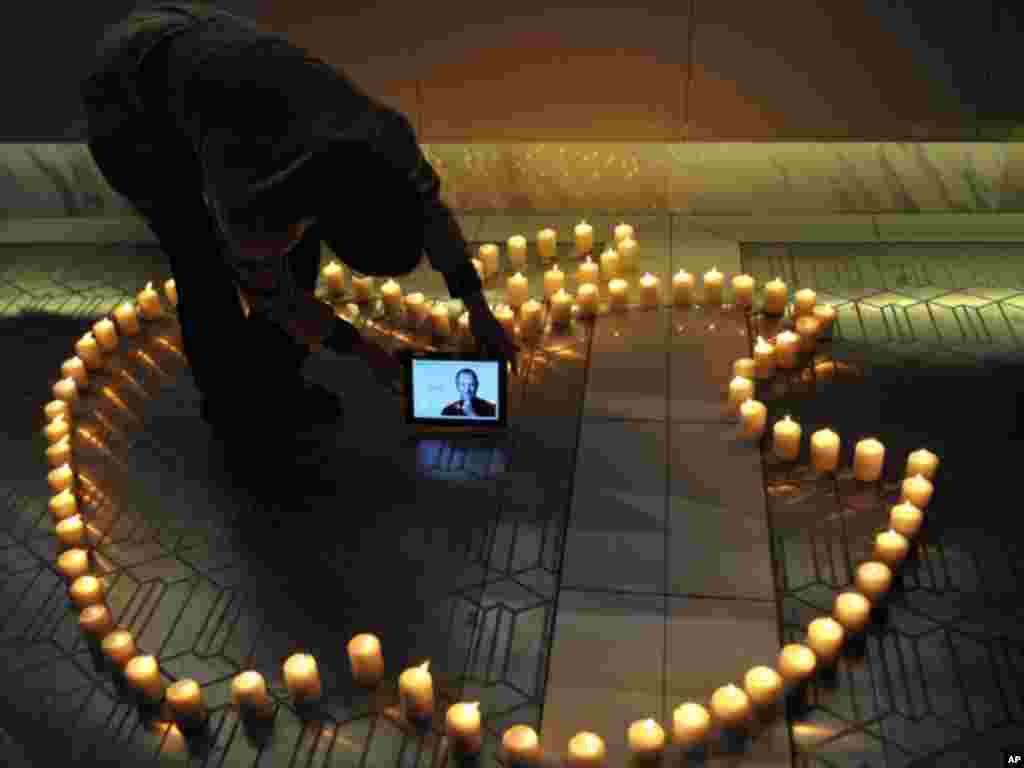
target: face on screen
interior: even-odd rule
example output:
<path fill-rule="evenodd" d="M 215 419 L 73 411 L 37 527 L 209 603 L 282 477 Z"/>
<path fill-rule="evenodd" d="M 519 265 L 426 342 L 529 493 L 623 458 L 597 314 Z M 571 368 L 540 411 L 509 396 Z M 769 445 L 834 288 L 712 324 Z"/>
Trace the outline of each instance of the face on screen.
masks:
<path fill-rule="evenodd" d="M 414 418 L 440 419 L 471 419 L 498 420 L 500 406 L 498 402 L 499 382 L 498 362 L 482 361 L 414 360 L 412 370 L 413 404 Z"/>

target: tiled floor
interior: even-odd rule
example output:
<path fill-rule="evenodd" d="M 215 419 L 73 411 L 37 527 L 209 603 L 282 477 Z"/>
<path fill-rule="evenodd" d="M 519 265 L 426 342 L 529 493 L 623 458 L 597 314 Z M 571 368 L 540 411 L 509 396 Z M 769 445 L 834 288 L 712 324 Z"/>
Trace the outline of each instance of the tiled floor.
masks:
<path fill-rule="evenodd" d="M 342 427 L 305 436 L 289 456 L 263 445 L 252 458 L 278 488 L 271 498 L 257 486 L 243 487 L 205 431 L 172 316 L 122 348 L 91 390 L 77 422 L 100 442 L 76 438 L 76 457 L 95 527 L 105 534 L 94 550 L 115 619 L 161 660 L 166 682 L 188 675 L 199 680 L 213 713 L 205 738 L 187 740 L 134 708 L 83 639 L 53 565 L 57 553 L 48 512 L 41 410 L 60 365 L 90 321 L 168 270 L 155 247 L 7 246 L 0 248 L 0 347 L 9 355 L 0 556 L 3 575 L 0 651 L 4 727 L 33 763 L 353 766 L 432 765 L 446 760 L 437 717 L 429 734 L 410 731 L 394 713 L 396 677 L 405 666 L 430 658 L 442 707 L 457 698 L 481 701 L 487 737 L 481 765 L 493 765 L 498 736 L 510 724 L 538 727 L 552 765 L 574 732 L 593 729 L 607 740 L 610 765 L 627 765 L 626 726 L 649 716 L 668 724 L 678 702 L 700 701 L 756 664 L 766 664 L 845 588 L 891 503 L 907 452 L 925 446 L 942 458 L 926 534 L 866 638 L 783 715 L 764 723 L 748 743 L 671 756 L 669 764 L 800 766 L 982 766 L 1005 745 L 1024 743 L 1024 624 L 1017 595 L 1023 581 L 1012 482 L 1020 444 L 1009 439 L 1018 407 L 1024 291 L 1024 245 L 1010 244 L 750 242 L 696 236 L 672 216 L 636 222 L 643 270 L 669 281 L 677 269 L 751 272 L 760 284 L 778 275 L 795 287 L 813 287 L 840 310 L 832 341 L 818 348 L 820 366 L 757 385 L 772 422 L 788 413 L 804 426 L 804 452 L 796 465 L 780 465 L 762 445 L 743 442 L 721 403 L 733 360 L 748 353 L 751 327 L 731 308 L 673 308 L 608 315 L 524 345 L 523 376 L 511 379 L 508 435 L 484 440 L 415 437 L 360 363 L 323 354 L 310 360 L 306 374 L 344 393 L 348 406 Z M 884 482 L 880 490 L 860 488 L 843 472 L 834 486 L 807 472 L 807 435 L 827 425 L 843 436 L 845 467 L 856 439 L 876 435 L 887 447 Z M 279 704 L 271 732 L 246 729 L 228 706 L 230 678 L 246 665 L 263 671 Z M 326 696 L 319 712 L 299 714 L 285 698 L 279 663 L 300 647 L 318 656 Z M 353 688 L 342 644 L 358 631 L 374 631 L 383 639 L 388 678 L 374 696 Z M 558 221 L 521 217 L 462 217 L 467 236 L 480 243 L 579 220 L 571 212 Z M 401 287 L 443 297 L 442 280 L 422 266 Z M 575 292 L 570 243 L 561 243 L 559 259 Z M 427 342 L 390 336 L 386 323 L 375 331 L 388 345 Z M 599 251 L 614 221 L 593 220 Z M 287 522 L 271 534 L 259 521 L 273 515 Z M 543 269 L 533 263 L 527 273 L 536 294 Z"/>

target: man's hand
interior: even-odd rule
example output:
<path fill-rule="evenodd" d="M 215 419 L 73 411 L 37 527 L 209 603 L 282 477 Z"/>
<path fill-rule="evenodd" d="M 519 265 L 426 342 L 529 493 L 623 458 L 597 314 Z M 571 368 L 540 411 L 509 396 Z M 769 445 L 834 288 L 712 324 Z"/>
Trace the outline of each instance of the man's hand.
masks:
<path fill-rule="evenodd" d="M 471 333 L 485 352 L 499 355 L 508 361 L 514 374 L 518 374 L 518 353 L 520 349 L 508 335 L 503 327 L 494 316 L 481 293 L 477 293 L 465 298 L 464 302 L 468 308 Z"/>

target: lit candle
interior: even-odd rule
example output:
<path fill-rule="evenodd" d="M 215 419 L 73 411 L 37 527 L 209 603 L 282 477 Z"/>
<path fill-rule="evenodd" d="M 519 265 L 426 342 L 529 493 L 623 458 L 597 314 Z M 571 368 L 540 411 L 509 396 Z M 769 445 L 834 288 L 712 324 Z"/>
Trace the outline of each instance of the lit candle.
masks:
<path fill-rule="evenodd" d="M 794 298 L 793 317 L 795 318 L 806 315 L 812 314 L 816 303 L 816 295 L 815 291 L 806 288 L 797 291 Z"/>
<path fill-rule="evenodd" d="M 197 682 L 192 679 L 186 678 L 169 685 L 166 691 L 166 697 L 172 716 L 176 719 L 188 721 L 201 720 L 205 718 L 206 711 L 203 701 L 201 688 Z"/>
<path fill-rule="evenodd" d="M 80 610 L 88 606 L 102 602 L 104 598 L 104 586 L 101 580 L 89 573 L 78 578 L 72 582 L 69 593 L 73 603 Z"/>
<path fill-rule="evenodd" d="M 65 463 L 60 466 L 51 470 L 48 474 L 48 482 L 52 490 L 59 492 L 68 489 L 73 489 L 74 485 L 74 474 L 69 464 Z"/>
<path fill-rule="evenodd" d="M 507 278 L 506 285 L 506 303 L 513 307 L 518 307 L 525 303 L 528 298 L 528 280 L 523 274 L 518 272 Z"/>
<path fill-rule="evenodd" d="M 381 287 L 382 300 L 388 315 L 394 318 L 400 315 L 403 302 L 401 289 L 399 283 L 389 278 Z"/>
<path fill-rule="evenodd" d="M 545 272 L 544 277 L 544 294 L 546 299 L 551 299 L 549 298 L 563 288 L 564 284 L 564 274 L 559 268 L 556 263 L 551 269 Z"/>
<path fill-rule="evenodd" d="M 46 450 L 46 455 L 50 466 L 54 468 L 66 464 L 70 463 L 72 455 L 72 448 L 69 435 L 50 445 Z"/>
<path fill-rule="evenodd" d="M 479 708 L 479 702 L 459 702 L 449 707 L 446 716 L 446 730 L 449 741 L 456 753 L 462 755 L 470 755 L 477 754 L 482 746 L 481 719 Z"/>
<path fill-rule="evenodd" d="M 892 579 L 891 569 L 883 562 L 869 561 L 858 566 L 855 573 L 855 585 L 860 592 L 871 601 L 876 601 L 887 593 L 891 585 Z"/>
<path fill-rule="evenodd" d="M 620 275 L 620 257 L 616 251 L 609 248 L 600 255 L 600 264 L 602 279 L 608 281 Z"/>
<path fill-rule="evenodd" d="M 412 328 L 418 328 L 424 323 L 429 313 L 429 309 L 425 302 L 424 294 L 417 292 L 405 295 L 404 300 L 405 306 L 407 310 L 407 320 Z"/>
<path fill-rule="evenodd" d="M 87 606 L 80 611 L 79 618 L 79 627 L 94 638 L 101 640 L 113 630 L 113 621 L 109 609 L 103 603 L 98 603 Z"/>
<path fill-rule="evenodd" d="M 827 428 L 812 433 L 810 443 L 812 465 L 817 472 L 822 473 L 834 472 L 838 464 L 841 440 L 838 434 Z"/>
<path fill-rule="evenodd" d="M 833 306 L 826 304 L 819 304 L 814 307 L 813 312 L 813 316 L 818 320 L 820 325 L 819 330 L 819 334 L 826 334 L 831 328 L 836 316 L 836 311 Z"/>
<path fill-rule="evenodd" d="M 774 438 L 773 449 L 777 457 L 784 461 L 795 461 L 799 455 L 802 430 L 799 424 L 786 415 L 784 419 L 776 422 L 773 429 Z"/>
<path fill-rule="evenodd" d="M 798 683 L 811 675 L 816 667 L 816 658 L 811 648 L 798 644 L 787 644 L 780 652 L 777 663 L 780 674 L 787 683 Z"/>
<path fill-rule="evenodd" d="M 322 275 L 326 283 L 329 295 L 338 296 L 342 294 L 344 290 L 345 270 L 341 264 L 335 261 L 330 262 L 322 268 Z"/>
<path fill-rule="evenodd" d="M 744 688 L 753 705 L 761 707 L 774 703 L 782 693 L 783 681 L 780 675 L 772 668 L 765 666 L 755 666 L 748 671 L 744 678 Z"/>
<path fill-rule="evenodd" d="M 807 352 L 812 352 L 815 350 L 820 328 L 820 322 L 812 316 L 806 315 L 798 318 L 795 323 L 797 335 L 799 336 L 801 350 Z"/>
<path fill-rule="evenodd" d="M 734 360 L 733 369 L 733 376 L 740 376 L 753 380 L 756 369 L 754 359 L 745 357 Z"/>
<path fill-rule="evenodd" d="M 117 348 L 119 341 L 115 324 L 108 318 L 103 318 L 92 325 L 92 331 L 100 346 L 104 351 L 111 352 Z"/>
<path fill-rule="evenodd" d="M 93 370 L 103 367 L 103 359 L 102 352 L 91 332 L 84 334 L 75 344 L 75 350 L 78 357 L 85 363 L 86 367 Z"/>
<path fill-rule="evenodd" d="M 923 523 L 923 513 L 921 509 L 909 502 L 903 502 L 892 507 L 890 514 L 890 528 L 908 538 L 915 536 Z"/>
<path fill-rule="evenodd" d="M 55 523 L 79 513 L 78 512 L 76 498 L 69 489 L 65 489 L 51 498 L 48 506 Z"/>
<path fill-rule="evenodd" d="M 151 655 L 135 656 L 128 661 L 124 671 L 128 684 L 134 689 L 138 691 L 151 701 L 155 702 L 160 700 L 163 694 L 163 687 L 157 660 Z"/>
<path fill-rule="evenodd" d="M 120 333 L 127 336 L 136 336 L 141 330 L 135 305 L 131 301 L 126 301 L 120 305 L 115 309 L 114 314 L 117 326 Z"/>
<path fill-rule="evenodd" d="M 629 238 L 634 239 L 635 230 L 632 226 L 623 222 L 616 226 L 615 227 L 613 233 L 616 246 L 625 239 Z"/>
<path fill-rule="evenodd" d="M 571 319 L 571 314 L 573 302 L 573 298 L 572 294 L 566 293 L 563 289 L 559 289 L 556 293 L 552 295 L 549 315 L 553 326 L 564 327 L 568 325 Z"/>
<path fill-rule="evenodd" d="M 546 228 L 539 231 L 536 236 L 538 254 L 543 261 L 553 261 L 556 257 L 556 246 L 557 234 L 555 230 L 550 228 Z"/>
<path fill-rule="evenodd" d="M 44 406 L 44 414 L 47 422 L 52 421 L 59 417 L 61 417 L 70 422 L 71 418 L 71 411 L 68 403 L 63 400 L 52 400 Z"/>
<path fill-rule="evenodd" d="M 694 276 L 682 269 L 673 276 L 673 304 L 677 306 L 687 306 L 693 304 Z"/>
<path fill-rule="evenodd" d="M 754 348 L 755 372 L 755 377 L 759 379 L 767 379 L 772 377 L 775 372 L 775 347 L 760 336 L 758 336 L 756 344 Z"/>
<path fill-rule="evenodd" d="M 574 227 L 576 254 L 582 256 L 591 252 L 593 248 L 593 227 L 584 221 Z"/>
<path fill-rule="evenodd" d="M 699 704 L 691 702 L 686 702 L 675 708 L 673 712 L 673 741 L 677 744 L 686 747 L 702 742 L 707 736 L 711 727 L 711 717 L 706 708 Z"/>
<path fill-rule="evenodd" d="M 483 264 L 485 275 L 489 275 L 496 274 L 498 270 L 498 257 L 499 253 L 497 244 L 492 243 L 488 243 L 481 245 L 478 249 L 478 257 Z"/>
<path fill-rule="evenodd" d="M 933 453 L 924 449 L 920 449 L 909 454 L 906 466 L 905 477 L 912 477 L 916 475 L 921 475 L 929 481 L 933 481 L 939 464 L 939 458 Z"/>
<path fill-rule="evenodd" d="M 743 436 L 749 439 L 760 439 L 766 426 L 767 410 L 764 404 L 758 401 L 750 399 L 744 402 L 740 407 L 740 417 L 742 428 Z"/>
<path fill-rule="evenodd" d="M 530 299 L 524 303 L 520 309 L 520 330 L 523 335 L 529 337 L 538 335 L 543 329 L 543 305 L 534 299 Z"/>
<path fill-rule="evenodd" d="M 841 624 L 845 630 L 851 633 L 857 633 L 864 629 L 870 617 L 870 601 L 863 595 L 857 592 L 848 591 L 842 593 L 836 597 L 833 612 L 834 619 Z"/>
<path fill-rule="evenodd" d="M 83 549 L 73 548 L 62 553 L 57 560 L 57 569 L 61 574 L 69 583 L 73 583 L 79 578 L 88 574 L 90 569 L 90 565 L 87 551 Z"/>
<path fill-rule="evenodd" d="M 44 433 L 47 439 L 48 444 L 51 445 L 59 441 L 68 435 L 71 429 L 70 424 L 62 418 L 57 418 L 44 427 Z"/>
<path fill-rule="evenodd" d="M 511 268 L 521 271 L 526 268 L 527 256 L 527 243 L 526 238 L 521 235 L 515 235 L 507 239 L 507 249 Z"/>
<path fill-rule="evenodd" d="M 172 307 L 176 307 L 178 303 L 178 295 L 175 281 L 173 278 L 165 281 L 164 285 L 165 293 Z"/>
<path fill-rule="evenodd" d="M 485 263 L 480 259 L 472 257 L 471 262 L 481 281 L 481 282 L 485 282 L 487 277 Z"/>
<path fill-rule="evenodd" d="M 614 278 L 608 283 L 609 295 L 609 305 L 612 310 L 622 311 L 628 308 L 628 282 L 621 278 Z"/>
<path fill-rule="evenodd" d="M 905 536 L 893 529 L 876 534 L 874 545 L 873 556 L 878 560 L 887 564 L 891 567 L 895 567 L 904 560 L 909 552 L 909 541 Z"/>
<path fill-rule="evenodd" d="M 373 285 L 373 276 L 367 276 L 359 277 L 352 275 L 352 285 L 353 301 L 357 303 L 365 303 L 369 302 Z"/>
<path fill-rule="evenodd" d="M 585 261 L 580 264 L 577 270 L 576 277 L 578 285 L 589 284 L 596 284 L 600 275 L 600 269 L 598 264 L 591 259 L 589 254 Z"/>
<path fill-rule="evenodd" d="M 254 670 L 247 670 L 238 674 L 232 681 L 232 701 L 235 707 L 245 715 L 253 715 L 259 717 L 266 717 L 273 713 L 273 704 L 268 694 L 266 684 L 262 674 Z"/>
<path fill-rule="evenodd" d="M 568 743 L 568 752 L 566 764 L 567 768 L 603 768 L 606 763 L 606 748 L 602 739 L 596 734 L 589 732 L 580 732 L 573 736 Z"/>
<path fill-rule="evenodd" d="M 800 345 L 800 339 L 798 335 L 788 330 L 785 330 L 777 335 L 775 348 L 776 356 L 776 362 L 779 367 L 785 369 L 792 369 L 796 367 L 797 363 Z"/>
<path fill-rule="evenodd" d="M 881 442 L 873 438 L 867 438 L 857 442 L 855 449 L 853 468 L 856 479 L 862 482 L 874 482 L 881 476 L 883 467 L 885 450 Z"/>
<path fill-rule="evenodd" d="M 284 663 L 283 668 L 284 677 L 287 689 L 290 695 L 296 703 L 318 699 L 322 696 L 322 688 L 316 660 L 311 654 L 296 653 L 288 657 Z"/>
<path fill-rule="evenodd" d="M 835 659 L 841 649 L 845 634 L 842 624 L 830 617 L 819 617 L 810 622 L 807 633 L 807 644 L 821 664 L 830 665 Z"/>
<path fill-rule="evenodd" d="M 732 286 L 735 303 L 740 306 L 749 307 L 753 306 L 753 298 L 755 283 L 754 279 L 749 275 L 743 274 L 732 277 Z"/>
<path fill-rule="evenodd" d="M 494 316 L 502 326 L 509 338 L 515 337 L 515 316 L 513 310 L 506 305 L 498 305 L 494 310 Z"/>
<path fill-rule="evenodd" d="M 160 303 L 159 296 L 153 288 L 152 281 L 148 281 L 146 286 L 137 296 L 137 301 L 141 313 L 144 319 L 149 320 L 154 320 L 158 318 L 162 315 L 162 307 Z"/>
<path fill-rule="evenodd" d="M 365 633 L 354 636 L 349 642 L 347 648 L 353 677 L 357 684 L 370 687 L 375 686 L 381 681 L 384 673 L 384 665 L 380 641 L 375 635 Z"/>
<path fill-rule="evenodd" d="M 472 332 L 470 322 L 470 317 L 468 311 L 464 311 L 459 317 L 457 323 L 459 335 L 464 342 L 469 343 L 473 342 Z"/>
<path fill-rule="evenodd" d="M 724 283 L 724 277 L 722 273 L 718 271 L 716 267 L 712 267 L 708 272 L 704 273 L 703 278 L 704 300 L 704 304 L 721 304 L 722 300 L 722 291 Z"/>
<path fill-rule="evenodd" d="M 903 479 L 901 486 L 901 496 L 900 501 L 908 501 L 914 506 L 921 510 L 925 509 L 930 501 L 933 491 L 933 484 L 921 474 Z"/>
<path fill-rule="evenodd" d="M 749 697 L 742 689 L 730 683 L 714 691 L 711 698 L 711 711 L 715 720 L 723 726 L 730 727 L 738 725 L 748 719 L 751 713 Z"/>
<path fill-rule="evenodd" d="M 753 398 L 754 392 L 754 387 L 753 383 L 750 379 L 740 376 L 736 376 L 730 381 L 729 390 L 729 399 L 730 407 L 738 412 L 741 405 L 746 401 Z"/>
<path fill-rule="evenodd" d="M 136 648 L 132 634 L 125 630 L 112 630 L 103 640 L 101 646 L 103 652 L 111 661 L 123 668 L 136 654 Z"/>
<path fill-rule="evenodd" d="M 534 729 L 525 725 L 515 725 L 506 730 L 502 737 L 502 746 L 506 762 L 512 768 L 535 768 L 539 765 L 541 754 L 538 735 Z"/>
<path fill-rule="evenodd" d="M 640 279 L 639 294 L 639 303 L 642 308 L 656 308 L 660 305 L 659 286 L 659 278 L 649 273 L 645 273 Z"/>
<path fill-rule="evenodd" d="M 628 237 L 617 243 L 616 248 L 619 258 L 618 269 L 623 272 L 627 272 L 635 269 L 639 255 L 639 244 L 633 237 Z"/>
<path fill-rule="evenodd" d="M 399 690 L 402 709 L 407 719 L 422 719 L 429 718 L 433 713 L 434 706 L 432 677 L 428 669 L 429 661 L 417 667 L 411 667 L 402 672 L 399 678 Z"/>
<path fill-rule="evenodd" d="M 598 298 L 599 298 L 597 286 L 593 283 L 585 283 L 580 285 L 577 292 L 576 303 L 582 316 L 589 317 L 596 315 L 598 308 Z"/>
<path fill-rule="evenodd" d="M 666 739 L 664 730 L 658 722 L 650 718 L 631 723 L 627 732 L 627 738 L 632 755 L 636 758 L 642 760 L 657 760 L 663 755 Z"/>
<path fill-rule="evenodd" d="M 764 302 L 763 310 L 765 314 L 772 315 L 780 315 L 784 314 L 787 301 L 788 301 L 788 291 L 786 283 L 778 277 L 774 280 L 769 282 L 765 285 Z"/>

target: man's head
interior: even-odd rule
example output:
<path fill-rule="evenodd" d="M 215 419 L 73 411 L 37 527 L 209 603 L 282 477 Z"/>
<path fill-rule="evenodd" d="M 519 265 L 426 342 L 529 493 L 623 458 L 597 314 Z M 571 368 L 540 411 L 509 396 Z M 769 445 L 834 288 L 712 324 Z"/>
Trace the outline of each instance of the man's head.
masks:
<path fill-rule="evenodd" d="M 460 394 L 463 399 L 471 399 L 475 397 L 479 385 L 477 375 L 472 369 L 465 368 L 460 370 L 456 376 L 456 384 Z"/>

